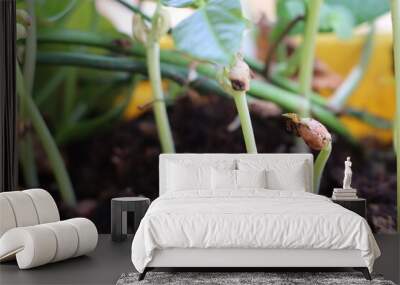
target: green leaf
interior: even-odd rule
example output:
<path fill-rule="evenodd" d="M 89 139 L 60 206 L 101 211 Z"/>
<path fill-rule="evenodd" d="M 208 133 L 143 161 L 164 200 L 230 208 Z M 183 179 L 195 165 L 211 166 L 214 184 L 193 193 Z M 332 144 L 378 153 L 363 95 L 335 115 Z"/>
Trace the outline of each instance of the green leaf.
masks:
<path fill-rule="evenodd" d="M 323 5 L 321 10 L 320 25 L 319 29 L 323 32 L 329 32 L 334 31 L 339 38 L 346 39 L 350 38 L 355 24 L 355 20 L 353 15 L 346 7 L 342 6 L 332 5 L 327 4 Z"/>
<path fill-rule="evenodd" d="M 380 16 L 380 15 L 384 14 L 390 10 L 390 4 L 388 0 L 325 0 L 325 3 L 330 5 L 341 6 L 346 8 L 352 13 L 355 20 L 355 26 L 365 22 L 374 20 L 375 18 Z"/>
<path fill-rule="evenodd" d="M 229 64 L 233 56 L 240 48 L 243 33 L 246 27 L 246 22 L 242 15 L 241 5 L 239 0 L 232 0 L 228 1 L 220 0 L 210 0 L 206 5 L 199 9 L 192 15 L 188 18 L 182 21 L 177 27 L 173 29 L 173 36 L 178 49 L 197 58 L 225 64 Z"/>

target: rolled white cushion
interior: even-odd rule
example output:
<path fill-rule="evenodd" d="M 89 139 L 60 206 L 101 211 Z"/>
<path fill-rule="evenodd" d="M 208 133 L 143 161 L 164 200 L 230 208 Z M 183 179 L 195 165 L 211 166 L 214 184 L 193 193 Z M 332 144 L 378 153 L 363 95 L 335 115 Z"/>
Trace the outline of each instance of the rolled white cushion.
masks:
<path fill-rule="evenodd" d="M 98 240 L 98 234 L 97 229 L 94 224 L 90 220 L 83 218 L 75 218 L 63 221 L 69 223 L 74 226 L 78 234 L 78 247 L 74 255 L 74 257 L 82 255 L 92 251 L 96 248 Z"/>
<path fill-rule="evenodd" d="M 68 220 L 45 224 L 38 225 L 27 227 L 22 227 L 14 228 L 6 232 L 0 239 L 0 261 L 8 260 L 16 256 L 17 262 L 20 269 L 26 269 L 36 267 L 47 263 L 54 262 L 82 255 L 94 250 L 97 244 L 98 238 L 97 230 L 95 226 L 90 220 L 83 218 L 76 218 Z"/>
<path fill-rule="evenodd" d="M 28 194 L 32 200 L 36 209 L 37 215 L 38 215 L 39 223 L 40 224 L 55 222 L 60 220 L 58 209 L 54 200 L 52 196 L 46 191 L 42 189 L 28 189 L 21 192 Z"/>
<path fill-rule="evenodd" d="M 9 202 L 15 216 L 16 224 L 17 227 L 22 227 L 35 225 L 39 224 L 38 215 L 32 200 L 29 195 L 21 191 L 11 191 L 9 192 L 2 192 L 1 195 L 6 198 Z"/>
<path fill-rule="evenodd" d="M 57 246 L 56 237 L 52 230 L 41 225 L 35 225 L 37 226 L 21 227 L 15 228 L 8 231 L 0 238 L 0 260 L 2 260 L 13 255 L 16 255 L 17 262 L 20 269 L 26 269 L 39 266 L 51 262 L 55 255 Z"/>
<path fill-rule="evenodd" d="M 12 207 L 11 206 L 9 201 L 5 197 L 0 194 L 0 237 L 6 232 L 10 229 L 17 227 L 15 218 Z"/>
<path fill-rule="evenodd" d="M 57 246 L 55 255 L 51 262 L 55 262 L 73 257 L 78 249 L 78 234 L 73 226 L 69 223 L 62 221 L 63 222 L 58 222 L 43 224 L 43 226 L 48 228 L 52 230 L 56 237 Z"/>

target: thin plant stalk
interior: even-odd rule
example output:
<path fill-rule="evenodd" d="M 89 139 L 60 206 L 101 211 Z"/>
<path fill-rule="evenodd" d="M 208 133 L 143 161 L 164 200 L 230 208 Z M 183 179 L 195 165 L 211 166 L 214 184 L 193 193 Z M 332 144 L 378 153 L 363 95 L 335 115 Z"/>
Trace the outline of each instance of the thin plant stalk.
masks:
<path fill-rule="evenodd" d="M 366 38 L 363 48 L 359 63 L 353 68 L 345 80 L 338 88 L 332 96 L 329 101 L 329 105 L 333 110 L 338 111 L 342 109 L 348 98 L 354 91 L 358 86 L 367 70 L 368 65 L 372 54 L 374 30 L 374 26 L 373 23 L 370 27 L 370 30 Z"/>
<path fill-rule="evenodd" d="M 330 141 L 329 143 L 324 146 L 321 150 L 316 159 L 314 164 L 313 183 L 314 193 L 319 193 L 321 179 L 322 177 L 323 171 L 325 167 L 326 163 L 330 156 L 332 148 L 332 145 Z"/>
<path fill-rule="evenodd" d="M 400 159 L 398 151 L 400 150 L 400 100 L 400 0 L 391 0 L 391 8 L 392 18 L 393 32 L 394 54 L 395 75 L 396 89 L 396 104 L 395 125 L 394 140 L 396 152 L 397 182 L 397 229 L 400 233 Z"/>
<path fill-rule="evenodd" d="M 32 136 L 29 130 L 29 121 L 25 104 L 21 103 L 19 110 L 20 119 L 24 124 L 23 128 L 28 127 L 28 131 L 21 136 L 18 144 L 19 150 L 19 159 L 21 164 L 21 168 L 25 183 L 27 187 L 37 187 L 39 184 L 35 159 Z M 30 16 L 30 25 L 25 47 L 25 62 L 23 70 L 23 78 L 25 83 L 27 95 L 32 97 L 36 60 L 37 41 L 36 36 L 36 20 L 34 4 L 34 0 L 27 0 L 27 9 Z"/>
<path fill-rule="evenodd" d="M 160 142 L 163 153 L 175 153 L 175 148 L 167 112 L 162 86 L 160 63 L 159 28 L 159 19 L 161 6 L 159 2 L 152 20 L 152 26 L 147 36 L 146 45 L 146 58 L 148 70 L 148 73 L 152 89 L 154 99 L 153 110 L 157 127 Z"/>
<path fill-rule="evenodd" d="M 170 126 L 164 97 L 162 87 L 159 54 L 159 43 L 154 41 L 147 46 L 146 57 L 149 76 L 154 98 L 153 109 L 157 127 L 162 150 L 165 153 L 175 153 L 175 148 L 171 130 Z"/>
<path fill-rule="evenodd" d="M 218 76 L 221 87 L 229 94 L 233 97 L 238 113 L 242 131 L 247 153 L 257 153 L 257 148 L 248 107 L 248 104 L 246 96 L 246 92 L 250 90 L 251 72 L 249 66 L 245 62 L 241 54 L 237 54 L 233 63 L 229 67 L 225 67 Z"/>
<path fill-rule="evenodd" d="M 311 113 L 311 101 L 311 87 L 313 72 L 313 68 L 315 48 L 315 44 L 318 31 L 319 23 L 320 8 L 324 0 L 313 0 L 307 2 L 307 11 L 305 29 L 302 47 L 300 60 L 299 81 L 299 93 L 305 97 L 307 102 L 306 106 L 299 110 L 302 117 L 310 117 Z"/>
<path fill-rule="evenodd" d="M 246 148 L 247 153 L 257 153 L 257 149 L 254 134 L 250 116 L 248 107 L 248 103 L 246 97 L 246 93 L 244 92 L 240 92 L 233 95 L 234 100 L 239 117 L 240 121 Z"/>
<path fill-rule="evenodd" d="M 61 155 L 53 139 L 53 138 L 31 96 L 28 96 L 26 91 L 22 73 L 19 66 L 18 61 L 16 64 L 17 90 L 20 100 L 26 107 L 27 112 L 32 122 L 32 124 L 37 133 L 39 139 L 47 155 L 56 179 L 58 184 L 61 196 L 66 204 L 72 206 L 76 206 L 76 200 L 71 181 L 67 172 Z"/>

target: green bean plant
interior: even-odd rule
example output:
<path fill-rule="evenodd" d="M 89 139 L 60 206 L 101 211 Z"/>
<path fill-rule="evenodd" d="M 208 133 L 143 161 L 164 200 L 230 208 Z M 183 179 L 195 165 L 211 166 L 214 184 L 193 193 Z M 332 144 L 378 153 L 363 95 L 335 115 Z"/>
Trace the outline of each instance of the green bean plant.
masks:
<path fill-rule="evenodd" d="M 160 87 L 161 79 L 175 82 L 179 85 L 196 89 L 200 95 L 213 94 L 234 99 L 240 118 L 247 152 L 257 152 L 246 99 L 256 98 L 274 103 L 287 112 L 299 113 L 303 110 L 309 110 L 309 114 L 326 126 L 333 132 L 343 137 L 353 144 L 358 144 L 339 117 L 344 114 L 380 128 L 390 128 L 391 124 L 363 111 L 350 109 L 345 104 L 357 82 L 349 88 L 340 104 L 340 113 L 331 109 L 330 100 L 311 90 L 313 66 L 313 52 L 306 48 L 310 34 L 315 38 L 316 32 L 334 32 L 341 38 L 349 37 L 353 28 L 362 23 L 370 22 L 390 8 L 384 2 L 377 5 L 376 0 L 325 0 L 315 4 L 313 0 L 277 0 L 277 20 L 274 25 L 270 40 L 280 53 L 284 48 L 284 38 L 288 35 L 303 34 L 303 41 L 292 55 L 270 56 L 268 78 L 264 77 L 265 64 L 253 58 L 245 56 L 243 62 L 236 57 L 241 48 L 244 29 L 255 29 L 242 14 L 242 8 L 239 0 L 226 1 L 218 0 L 159 0 L 154 16 L 150 16 L 126 0 L 114 0 L 135 13 L 133 29 L 137 41 L 132 42 L 130 36 L 122 34 L 106 19 L 97 12 L 95 1 L 63 0 L 56 5 L 54 0 L 20 1 L 16 4 L 29 11 L 27 3 L 35 3 L 36 35 L 30 38 L 32 32 L 17 24 L 18 34 L 30 40 L 19 40 L 19 48 L 25 48 L 25 58 L 19 59 L 24 70 L 32 70 L 32 63 L 36 62 L 35 71 L 29 75 L 22 74 L 22 78 L 34 77 L 34 83 L 30 92 L 31 82 L 22 81 L 26 86 L 20 93 L 31 93 L 30 100 L 22 99 L 32 107 L 25 117 L 31 122 L 36 132 L 31 134 L 32 138 L 51 148 L 53 154 L 73 142 L 85 139 L 96 133 L 105 132 L 120 120 L 129 101 L 138 75 L 150 79 L 154 93 L 152 105 L 154 110 L 160 138 L 163 152 L 174 152 L 174 145 L 166 111 L 163 91 Z M 163 6 L 193 8 L 193 13 L 170 30 Z M 235 65 L 244 66 L 247 74 L 248 68 L 244 62 L 256 73 L 255 78 L 237 86 Z M 173 38 L 175 47 L 171 50 L 161 49 L 158 43 L 160 36 L 166 33 Z M 328 157 L 329 150 L 328 145 L 321 149 L 321 158 L 316 160 L 316 165 L 323 165 Z M 222 69 L 230 89 L 226 90 L 226 84 L 219 84 Z M 27 46 L 37 42 L 37 53 Z M 66 169 L 59 154 L 59 167 Z M 45 125 L 47 132 L 36 130 Z M 64 200 L 71 199 L 62 194 Z"/>
<path fill-rule="evenodd" d="M 310 118 L 301 118 L 298 114 L 292 113 L 282 115 L 288 119 L 288 129 L 294 132 L 294 134 L 302 138 L 307 145 L 313 150 L 320 151 L 316 159 L 314 164 L 313 181 L 313 187 L 314 193 L 319 193 L 320 185 L 321 178 L 327 161 L 328 160 L 332 150 L 332 139 L 330 134 L 324 125 L 314 119 Z"/>
<path fill-rule="evenodd" d="M 153 104 L 153 108 L 160 141 L 161 143 L 162 151 L 166 153 L 175 153 L 175 147 L 170 126 L 166 108 L 165 100 L 162 88 L 160 66 L 160 47 L 159 42 L 162 36 L 165 36 L 170 28 L 170 20 L 168 12 L 163 8 L 160 2 L 158 2 L 156 10 L 152 18 L 151 27 L 147 26 L 146 19 L 141 16 L 143 15 L 134 14 L 133 21 L 133 33 L 136 39 L 146 46 L 146 56 L 149 78 L 151 83 L 154 100 Z"/>
<path fill-rule="evenodd" d="M 248 66 L 237 53 L 241 46 L 242 35 L 246 26 L 246 22 L 242 15 L 242 8 L 239 0 L 226 1 L 212 0 L 208 1 L 184 0 L 163 0 L 163 3 L 168 6 L 179 7 L 193 7 L 197 8 L 196 12 L 191 16 L 186 19 L 173 29 L 172 34 L 178 49 L 196 58 L 224 65 L 223 74 L 219 77 L 224 90 L 233 97 L 239 116 L 247 152 L 250 153 L 257 153 L 257 149 L 246 97 L 246 93 L 250 88 L 250 70 Z"/>

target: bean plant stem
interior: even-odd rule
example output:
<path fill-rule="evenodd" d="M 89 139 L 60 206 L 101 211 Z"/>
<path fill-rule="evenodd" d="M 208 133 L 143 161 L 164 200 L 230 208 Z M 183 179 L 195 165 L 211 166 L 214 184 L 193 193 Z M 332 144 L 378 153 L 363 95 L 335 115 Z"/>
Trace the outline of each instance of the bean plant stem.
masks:
<path fill-rule="evenodd" d="M 315 50 L 315 45 L 319 24 L 319 20 L 320 8 L 324 0 L 313 0 L 306 2 L 307 9 L 305 29 L 303 41 L 302 46 L 300 62 L 299 81 L 299 93 L 305 97 L 307 104 L 302 108 L 300 113 L 302 117 L 310 117 L 311 113 L 310 109 L 311 85 L 313 73 L 314 54 Z"/>
<path fill-rule="evenodd" d="M 393 30 L 394 54 L 395 75 L 396 89 L 396 105 L 395 124 L 394 141 L 396 152 L 397 181 L 397 229 L 400 233 L 400 158 L 399 154 L 400 148 L 400 0 L 391 0 L 391 7 Z"/>
<path fill-rule="evenodd" d="M 161 75 L 160 64 L 160 51 L 158 31 L 159 27 L 158 23 L 160 15 L 161 4 L 159 2 L 152 20 L 152 26 L 150 31 L 147 36 L 146 45 L 146 58 L 148 70 L 148 73 L 152 89 L 154 99 L 153 110 L 157 127 L 162 150 L 163 153 L 175 153 L 175 148 L 167 112 L 164 95 L 163 95 Z"/>
<path fill-rule="evenodd" d="M 247 153 L 257 153 L 257 148 L 255 140 L 250 116 L 245 92 L 236 92 L 233 96 L 239 116 L 240 121 L 246 148 Z"/>
<path fill-rule="evenodd" d="M 319 193 L 320 185 L 321 178 L 327 161 L 331 153 L 332 147 L 331 142 L 327 143 L 324 148 L 320 151 L 314 164 L 314 171 L 313 176 L 314 182 L 313 180 L 314 193 Z"/>
<path fill-rule="evenodd" d="M 159 51 L 159 42 L 153 42 L 148 45 L 146 52 L 146 56 L 149 76 L 153 93 L 154 98 L 153 109 L 157 127 L 162 150 L 165 153 L 174 153 L 175 149 L 170 126 L 164 97 L 162 87 L 160 66 Z"/>
<path fill-rule="evenodd" d="M 26 106 L 27 112 L 37 133 L 39 140 L 40 140 L 47 155 L 56 179 L 58 183 L 61 195 L 63 199 L 69 206 L 76 206 L 76 200 L 72 185 L 67 172 L 61 155 L 44 121 L 31 96 L 28 96 L 21 71 L 18 62 L 16 64 L 17 90 L 20 101 Z"/>
<path fill-rule="evenodd" d="M 36 36 L 36 20 L 34 4 L 34 0 L 27 0 L 27 9 L 31 19 L 31 23 L 26 41 L 25 50 L 25 61 L 23 71 L 23 76 L 26 88 L 27 95 L 32 97 L 36 60 L 37 41 Z M 35 157 L 34 152 L 32 136 L 29 130 L 20 138 L 18 146 L 20 155 L 19 156 L 22 172 L 26 186 L 29 187 L 37 187 L 39 183 L 35 161 Z M 25 104 L 20 104 L 20 119 L 23 123 L 25 128 L 29 126 L 29 121 Z"/>

